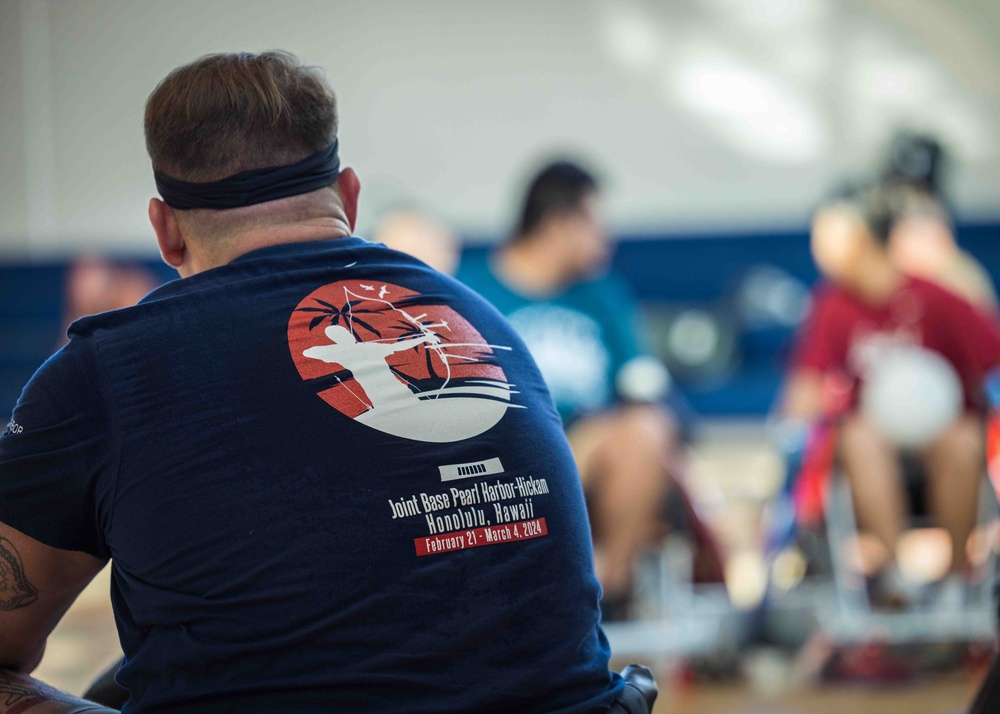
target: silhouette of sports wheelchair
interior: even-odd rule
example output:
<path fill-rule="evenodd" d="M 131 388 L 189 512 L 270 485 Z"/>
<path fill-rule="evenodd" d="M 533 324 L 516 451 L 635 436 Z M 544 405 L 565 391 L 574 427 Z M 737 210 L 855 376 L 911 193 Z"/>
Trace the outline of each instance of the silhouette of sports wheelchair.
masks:
<path fill-rule="evenodd" d="M 798 438 L 784 441 L 787 477 L 773 507 L 767 551 L 772 563 L 781 550 L 795 546 L 804 549 L 809 566 L 811 586 L 805 588 L 819 627 L 835 644 L 848 645 L 877 641 L 888 646 L 924 643 L 991 643 L 995 637 L 997 624 L 992 585 L 995 578 L 994 538 L 998 527 L 997 495 L 1000 491 L 1000 370 L 994 370 L 986 379 L 987 414 L 986 467 L 979 495 L 976 531 L 990 548 L 981 547 L 963 606 L 947 608 L 914 605 L 899 611 L 875 608 L 865 578 L 853 561 L 852 552 L 858 541 L 858 527 L 849 483 L 837 466 L 835 453 L 838 423 L 843 410 L 842 405 L 828 404 L 827 416 Z M 919 465 L 904 459 L 904 474 L 916 526 L 927 518 L 923 491 L 923 473 Z M 780 609 L 780 598 L 773 599 Z"/>

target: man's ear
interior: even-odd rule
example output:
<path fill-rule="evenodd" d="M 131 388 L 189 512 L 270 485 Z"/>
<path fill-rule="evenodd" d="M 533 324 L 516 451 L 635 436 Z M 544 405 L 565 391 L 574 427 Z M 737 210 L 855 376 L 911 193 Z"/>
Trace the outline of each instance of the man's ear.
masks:
<path fill-rule="evenodd" d="M 355 230 L 357 215 L 358 201 L 360 189 L 360 180 L 355 172 L 352 168 L 348 167 L 341 171 L 337 179 L 337 187 L 340 194 L 343 206 L 350 225 L 351 231 Z"/>
<path fill-rule="evenodd" d="M 148 207 L 148 213 L 149 219 L 156 236 L 159 249 L 164 262 L 179 271 L 187 258 L 187 246 L 176 220 L 173 209 L 158 198 L 151 198 Z"/>

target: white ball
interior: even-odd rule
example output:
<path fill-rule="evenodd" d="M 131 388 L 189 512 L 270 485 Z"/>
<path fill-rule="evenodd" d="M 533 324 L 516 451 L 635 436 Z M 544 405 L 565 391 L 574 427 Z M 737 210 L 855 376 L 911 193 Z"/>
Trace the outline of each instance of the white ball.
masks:
<path fill-rule="evenodd" d="M 671 377 L 665 366 L 656 358 L 646 355 L 640 355 L 629 360 L 621 368 L 616 376 L 616 389 L 624 398 L 638 402 L 651 402 L 659 400 L 666 395 L 670 388 Z"/>
<path fill-rule="evenodd" d="M 959 417 L 963 404 L 963 393 L 961 381 L 954 367 L 940 354 L 918 347 L 896 347 L 888 350 L 877 358 L 866 376 L 861 395 L 861 409 L 888 438 L 902 448 L 914 448 L 928 444 Z"/>

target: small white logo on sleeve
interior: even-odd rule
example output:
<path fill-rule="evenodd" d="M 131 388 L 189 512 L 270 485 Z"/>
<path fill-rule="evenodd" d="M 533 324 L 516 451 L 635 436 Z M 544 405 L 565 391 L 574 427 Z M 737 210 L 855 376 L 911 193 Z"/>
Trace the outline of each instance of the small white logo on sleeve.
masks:
<path fill-rule="evenodd" d="M 12 419 L 7 425 L 3 433 L 6 434 L 19 434 L 23 432 L 23 427 Z"/>

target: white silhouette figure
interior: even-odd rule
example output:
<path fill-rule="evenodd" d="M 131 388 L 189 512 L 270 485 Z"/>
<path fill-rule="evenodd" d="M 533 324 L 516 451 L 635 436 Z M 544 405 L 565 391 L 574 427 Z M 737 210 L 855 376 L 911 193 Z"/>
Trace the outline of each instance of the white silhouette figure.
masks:
<path fill-rule="evenodd" d="M 395 342 L 359 341 L 351 331 L 340 325 L 331 325 L 323 331 L 332 343 L 311 347 L 302 352 L 305 357 L 339 365 L 348 370 L 367 395 L 372 408 L 357 416 L 356 420 L 381 431 L 406 438 L 437 443 L 458 441 L 481 434 L 496 424 L 508 409 L 512 385 L 491 380 L 478 380 L 466 386 L 438 389 L 418 394 L 411 390 L 392 370 L 386 359 L 391 355 L 423 344 L 440 345 L 439 337 L 428 331 L 418 337 Z"/>
<path fill-rule="evenodd" d="M 385 409 L 419 401 L 419 397 L 393 374 L 385 359 L 391 355 L 434 340 L 433 336 L 429 334 L 397 342 L 359 342 L 349 330 L 339 325 L 331 325 L 325 329 L 325 334 L 334 344 L 311 347 L 303 352 L 304 356 L 328 363 L 337 363 L 350 371 L 357 382 L 365 391 L 374 410 Z"/>

